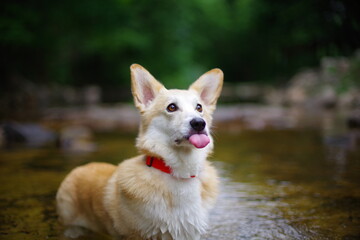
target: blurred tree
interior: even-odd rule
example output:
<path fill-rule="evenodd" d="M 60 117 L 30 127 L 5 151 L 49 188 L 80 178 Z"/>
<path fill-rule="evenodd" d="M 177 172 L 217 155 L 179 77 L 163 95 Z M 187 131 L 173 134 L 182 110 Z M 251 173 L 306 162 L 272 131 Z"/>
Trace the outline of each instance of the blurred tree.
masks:
<path fill-rule="evenodd" d="M 157 77 L 171 87 L 184 87 L 206 70 L 213 67 L 221 67 L 226 74 L 226 81 L 283 81 L 300 68 L 318 64 L 319 59 L 324 56 L 351 55 L 360 45 L 360 26 L 359 1 L 341 0 L 296 1 L 266 0 L 156 0 L 152 1 L 140 0 L 94 0 L 60 1 L 32 0 L 28 1 L 2 0 L 0 11 L 0 24 L 1 76 L 3 84 L 0 93 L 14 89 L 14 79 L 27 79 L 32 82 L 46 84 L 58 83 L 79 86 L 87 84 L 116 87 L 129 84 L 129 64 L 136 62 L 145 66 Z"/>

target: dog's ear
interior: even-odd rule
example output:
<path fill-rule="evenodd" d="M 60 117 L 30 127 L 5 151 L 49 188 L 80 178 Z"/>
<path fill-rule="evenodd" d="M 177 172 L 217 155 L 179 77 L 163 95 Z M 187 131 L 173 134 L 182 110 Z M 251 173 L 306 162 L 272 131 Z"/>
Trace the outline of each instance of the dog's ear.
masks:
<path fill-rule="evenodd" d="M 202 100 L 206 105 L 215 107 L 217 100 L 220 95 L 222 89 L 223 81 L 223 72 L 219 69 L 216 68 L 207 72 L 204 74 L 192 84 L 189 88 L 191 90 L 195 90 L 200 96 Z"/>
<path fill-rule="evenodd" d="M 131 74 L 131 83 L 132 93 L 134 98 L 135 104 L 141 112 L 145 110 L 160 90 L 165 87 L 153 77 L 146 69 L 141 66 L 137 64 L 133 64 L 130 66 Z"/>

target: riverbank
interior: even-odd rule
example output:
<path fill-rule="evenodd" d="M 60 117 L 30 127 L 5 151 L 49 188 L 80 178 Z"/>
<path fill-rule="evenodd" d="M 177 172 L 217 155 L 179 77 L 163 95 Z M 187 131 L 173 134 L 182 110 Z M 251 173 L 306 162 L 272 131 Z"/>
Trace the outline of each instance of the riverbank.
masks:
<path fill-rule="evenodd" d="M 328 128 L 346 128 L 348 120 L 360 118 L 360 113 L 358 109 L 331 109 L 309 108 L 297 106 L 291 107 L 276 106 L 256 104 L 234 104 L 230 105 L 219 105 L 214 114 L 214 125 L 222 130 L 236 131 L 240 131 L 244 129 L 257 129 L 272 128 L 276 129 L 299 128 L 322 128 L 326 126 Z M 96 131 L 105 131 L 120 130 L 132 132 L 137 130 L 140 120 L 140 116 L 136 108 L 131 104 L 119 104 L 115 105 L 100 105 L 88 107 L 50 108 L 44 111 L 40 121 L 43 124 L 52 127 L 63 125 L 82 125 L 90 128 Z"/>

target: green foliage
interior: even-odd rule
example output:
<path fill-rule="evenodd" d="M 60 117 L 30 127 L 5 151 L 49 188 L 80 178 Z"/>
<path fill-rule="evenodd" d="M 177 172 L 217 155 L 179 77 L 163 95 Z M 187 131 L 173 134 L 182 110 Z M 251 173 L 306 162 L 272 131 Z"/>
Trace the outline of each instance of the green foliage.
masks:
<path fill-rule="evenodd" d="M 104 86 L 114 86 L 129 85 L 129 65 L 135 62 L 143 65 L 168 86 L 173 87 L 184 87 L 205 71 L 214 67 L 221 67 L 226 75 L 226 81 L 282 81 L 304 66 L 315 66 L 322 56 L 350 55 L 359 46 L 360 38 L 359 3 L 355 1 L 324 0 L 315 1 L 217 0 L 186 0 L 182 1 L 168 0 L 106 0 L 48 1 L 42 0 L 18 1 L 9 0 L 1 2 L 0 19 L 0 47 L 2 54 L 1 74 L 6 86 L 16 77 L 26 78 L 35 83 L 57 83 L 74 85 L 97 84 Z"/>

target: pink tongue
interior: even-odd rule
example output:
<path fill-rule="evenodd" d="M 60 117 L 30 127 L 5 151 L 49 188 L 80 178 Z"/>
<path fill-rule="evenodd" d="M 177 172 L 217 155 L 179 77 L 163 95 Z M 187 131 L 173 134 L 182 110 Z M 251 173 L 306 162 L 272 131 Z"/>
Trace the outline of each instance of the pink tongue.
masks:
<path fill-rule="evenodd" d="M 194 145 L 197 148 L 203 148 L 207 146 L 209 144 L 210 140 L 208 136 L 204 134 L 193 134 L 189 139 L 190 143 Z"/>

